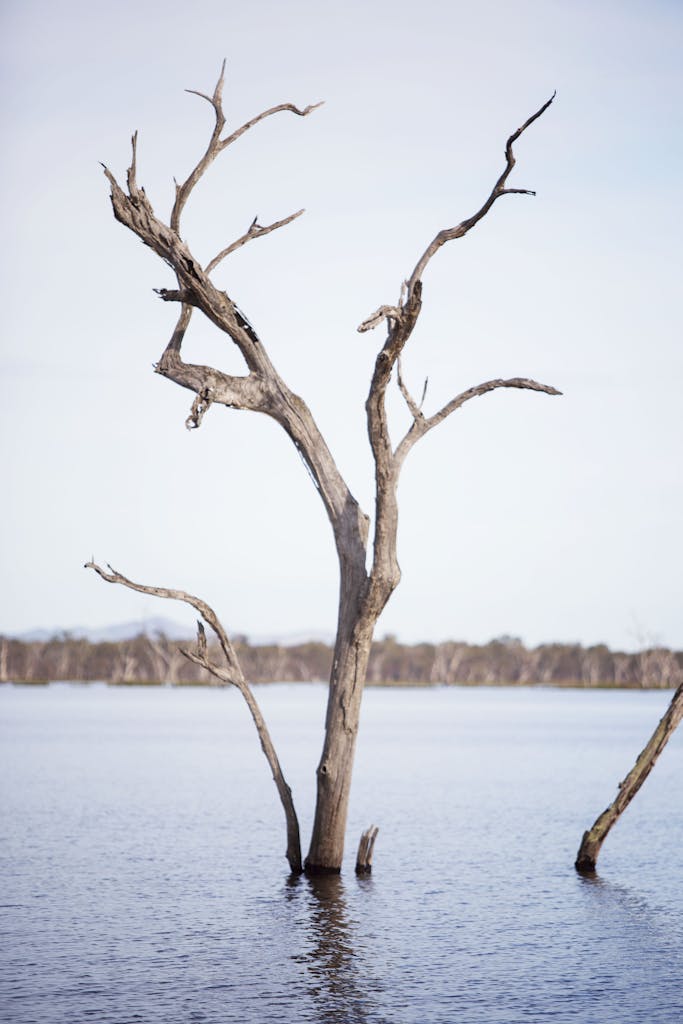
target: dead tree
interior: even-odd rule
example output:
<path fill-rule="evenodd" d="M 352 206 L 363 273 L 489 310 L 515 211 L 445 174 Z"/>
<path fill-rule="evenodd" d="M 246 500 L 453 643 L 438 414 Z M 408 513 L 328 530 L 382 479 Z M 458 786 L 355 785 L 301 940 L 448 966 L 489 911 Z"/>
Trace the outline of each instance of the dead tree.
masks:
<path fill-rule="evenodd" d="M 180 665 L 184 664 L 179 647 L 167 638 L 162 632 L 154 634 L 145 634 L 144 639 L 149 648 L 153 665 L 153 678 L 158 681 L 162 681 L 172 684 L 177 684 Z"/>
<path fill-rule="evenodd" d="M 374 528 L 370 569 L 366 569 L 370 522 L 343 479 L 307 404 L 289 388 L 272 363 L 262 339 L 231 296 L 214 285 L 211 275 L 222 261 L 248 243 L 292 222 L 303 210 L 265 226 L 254 219 L 245 232 L 202 267 L 181 236 L 181 217 L 189 197 L 215 158 L 261 121 L 283 111 L 306 117 L 321 104 L 299 108 L 288 102 L 263 111 L 229 134 L 224 132 L 223 69 L 212 95 L 198 93 L 213 109 L 214 125 L 206 150 L 186 180 L 178 186 L 168 224 L 157 216 L 143 188 L 137 183 L 137 136 L 132 138 L 132 158 L 124 191 L 108 167 L 104 170 L 110 184 L 114 216 L 173 269 L 177 287 L 157 289 L 162 300 L 180 304 L 178 321 L 156 367 L 156 372 L 195 394 L 186 426 L 197 429 L 210 406 L 218 405 L 265 414 L 281 425 L 305 462 L 331 524 L 340 570 L 337 632 L 330 681 L 323 750 L 317 770 L 317 800 L 312 836 L 305 867 L 311 873 L 339 871 L 342 861 L 346 819 L 362 693 L 375 624 L 401 577 L 396 548 L 398 517 L 397 488 L 403 463 L 416 442 L 470 400 L 501 388 L 525 389 L 552 395 L 561 394 L 554 388 L 524 377 L 490 380 L 465 390 L 429 416 L 413 397 L 401 373 L 401 355 L 421 315 L 423 277 L 431 260 L 446 243 L 463 237 L 480 222 L 501 196 L 536 193 L 507 185 L 515 163 L 513 145 L 552 103 L 553 96 L 506 140 L 504 168 L 480 209 L 457 225 L 437 232 L 403 285 L 397 305 L 382 305 L 357 328 L 362 333 L 381 326 L 386 334 L 375 361 L 366 408 L 368 434 L 375 465 Z M 242 355 L 247 372 L 240 376 L 229 375 L 212 367 L 186 362 L 182 356 L 184 337 L 196 309 L 229 337 Z M 221 680 L 237 685 L 247 700 L 252 699 L 233 649 L 213 612 L 199 611 L 218 634 L 228 668 L 209 663 L 201 645 L 191 656 Z M 387 390 L 394 376 L 413 420 L 406 434 L 395 445 L 390 435 L 386 405 Z M 107 573 L 92 564 L 104 579 L 151 593 L 188 599 L 188 595 L 134 584 L 116 572 Z M 293 840 L 292 809 L 287 815 L 289 840 Z M 257 725 L 263 745 L 265 726 Z M 282 798 L 285 785 L 283 778 L 278 784 Z M 290 849 L 290 865 L 298 864 Z M 198 598 L 189 601 L 199 608 Z"/>
<path fill-rule="evenodd" d="M 609 832 L 636 795 L 647 778 L 671 736 L 683 717 L 683 682 L 677 688 L 666 712 L 658 724 L 649 741 L 639 755 L 634 766 L 623 781 L 619 783 L 617 797 L 596 820 L 592 827 L 584 833 L 575 863 L 576 871 L 584 875 L 591 875 L 595 873 L 597 860 L 604 842 Z"/>

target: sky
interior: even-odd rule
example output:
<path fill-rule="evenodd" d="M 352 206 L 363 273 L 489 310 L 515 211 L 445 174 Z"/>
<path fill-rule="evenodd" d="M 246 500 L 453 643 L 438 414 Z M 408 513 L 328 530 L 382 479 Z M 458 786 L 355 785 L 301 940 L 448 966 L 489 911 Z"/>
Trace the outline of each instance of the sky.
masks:
<path fill-rule="evenodd" d="M 144 583 L 183 588 L 210 602 L 229 629 L 249 636 L 334 633 L 338 578 L 331 527 L 291 442 L 273 422 L 253 414 L 211 407 L 198 431 L 184 429 L 192 395 L 152 372 L 172 330 L 176 312 L 152 291 L 174 285 L 170 270 L 113 219 L 101 161 L 121 178 L 129 163 L 131 133 L 138 130 L 138 176 L 159 215 L 170 213 L 174 179 L 186 176 L 206 144 L 212 125 L 210 107 L 185 89 L 211 90 L 226 58 L 225 110 L 232 128 L 274 103 L 326 103 L 307 119 L 281 114 L 257 126 L 219 159 L 188 203 L 182 231 L 193 253 L 205 262 L 246 229 L 255 215 L 265 224 L 305 207 L 305 217 L 232 255 L 213 276 L 252 321 L 283 378 L 308 402 L 356 498 L 372 514 L 373 481 L 363 406 L 382 331 L 359 334 L 355 327 L 381 304 L 395 304 L 401 284 L 434 234 L 478 210 L 502 169 L 504 140 L 557 89 L 555 103 L 518 143 L 512 186 L 537 190 L 537 196 L 506 196 L 467 238 L 444 247 L 425 272 L 423 314 L 403 361 L 413 392 L 429 379 L 425 409 L 431 413 L 459 391 L 493 377 L 529 376 L 560 389 L 563 397 L 501 390 L 469 403 L 414 448 L 402 476 L 399 558 L 404 576 L 377 629 L 407 642 L 518 636 L 527 643 L 578 642 L 630 649 L 656 642 L 683 648 L 681 278 L 683 7 L 672 0 L 461 2 L 262 0 L 183 3 L 5 0 L 0 17 L 2 108 L 3 329 L 0 362 L 2 463 L 0 632 L 88 627 L 161 615 L 192 623 L 192 610 L 105 584 L 82 566 L 91 556 Z M 240 373 L 239 355 L 229 340 L 195 316 L 184 350 L 187 359 Z M 396 441 L 408 424 L 398 396 L 390 403 Z"/>

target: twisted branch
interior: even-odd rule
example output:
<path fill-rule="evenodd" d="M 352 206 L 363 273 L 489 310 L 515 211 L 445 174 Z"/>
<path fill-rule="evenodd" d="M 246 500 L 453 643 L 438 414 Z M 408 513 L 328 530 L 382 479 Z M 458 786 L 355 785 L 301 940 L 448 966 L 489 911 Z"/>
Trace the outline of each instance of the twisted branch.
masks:
<path fill-rule="evenodd" d="M 200 426 L 204 416 L 211 405 L 213 400 L 210 389 L 207 387 L 197 393 L 193 402 L 190 413 L 185 421 L 185 425 L 188 430 L 196 429 Z"/>

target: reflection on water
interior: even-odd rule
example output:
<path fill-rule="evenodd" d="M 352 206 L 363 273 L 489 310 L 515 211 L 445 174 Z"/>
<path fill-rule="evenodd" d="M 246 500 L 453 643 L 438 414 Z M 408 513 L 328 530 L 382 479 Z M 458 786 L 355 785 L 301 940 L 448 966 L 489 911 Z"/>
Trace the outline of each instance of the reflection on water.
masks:
<path fill-rule="evenodd" d="M 304 965 L 310 978 L 309 988 L 321 1024 L 366 1024 L 372 1017 L 372 1004 L 368 989 L 368 979 L 362 968 L 364 950 L 357 950 L 359 940 L 350 917 L 345 896 L 345 884 L 339 874 L 291 880 L 296 895 L 304 902 L 308 918 L 307 931 L 310 941 L 310 948 L 304 955 L 295 955 L 293 959 Z M 354 881 L 356 885 L 371 885 L 370 878 Z"/>
<path fill-rule="evenodd" d="M 603 877 L 599 873 L 593 876 L 580 876 L 579 881 L 585 900 L 585 910 L 588 918 L 599 918 L 602 930 L 607 934 L 614 954 L 622 949 L 622 957 L 627 957 L 642 944 L 642 936 L 647 934 L 647 942 L 638 954 L 638 963 L 634 965 L 633 970 L 647 973 L 668 958 L 680 961 L 683 944 L 683 920 L 680 915 L 680 908 L 675 904 L 668 903 L 665 893 L 659 901 L 655 891 L 648 898 L 641 891 Z M 683 978 L 680 986 L 683 992 Z"/>
<path fill-rule="evenodd" d="M 683 729 L 672 738 L 651 777 L 608 838 L 595 879 L 578 878 L 572 866 L 581 833 L 613 795 L 613 787 L 663 713 L 669 694 L 510 690 L 374 690 L 366 693 L 352 796 L 348 861 L 343 876 L 287 879 L 281 811 L 246 710 L 232 691 L 51 686 L 38 689 L 0 687 L 0 786 L 2 790 L 0 960 L 0 1018 L 4 1024 L 188 1024 L 613 1024 L 670 1024 L 683 1018 L 683 819 L 674 802 L 683 774 Z M 311 812 L 325 701 L 324 687 L 270 686 L 259 695 L 303 817 Z M 383 827 L 371 878 L 357 879 L 352 871 L 356 839 L 369 820 Z"/>

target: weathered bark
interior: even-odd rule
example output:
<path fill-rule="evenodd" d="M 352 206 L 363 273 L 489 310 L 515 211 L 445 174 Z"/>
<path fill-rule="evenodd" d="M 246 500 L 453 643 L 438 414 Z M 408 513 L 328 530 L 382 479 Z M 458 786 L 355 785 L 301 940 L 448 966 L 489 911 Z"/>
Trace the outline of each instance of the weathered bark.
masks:
<path fill-rule="evenodd" d="M 377 826 L 372 825 L 362 833 L 357 854 L 356 865 L 355 871 L 357 875 L 363 875 L 371 873 L 374 847 L 377 836 L 379 830 Z"/>
<path fill-rule="evenodd" d="M 340 597 L 334 660 L 331 674 L 323 751 L 317 771 L 317 799 L 314 825 L 306 866 L 311 873 L 340 871 L 361 699 L 375 624 L 401 577 L 396 548 L 398 521 L 397 491 L 402 463 L 416 441 L 472 397 L 503 387 L 525 388 L 556 396 L 556 389 L 525 378 L 490 381 L 462 393 L 432 417 L 425 417 L 404 384 L 398 363 L 420 315 L 423 275 L 430 260 L 447 241 L 462 237 L 484 217 L 500 196 L 513 193 L 532 194 L 528 190 L 507 188 L 507 180 L 514 166 L 513 143 L 550 105 L 552 98 L 506 141 L 505 168 L 479 211 L 455 227 L 439 232 L 419 259 L 395 306 L 382 306 L 358 328 L 366 332 L 386 322 L 388 335 L 377 357 L 366 406 L 369 439 L 375 464 L 375 513 L 372 564 L 369 573 L 366 568 L 369 522 L 344 481 L 306 403 L 288 389 L 273 365 L 258 334 L 232 298 L 216 287 L 209 276 L 219 263 L 247 243 L 296 220 L 303 210 L 265 227 L 254 219 L 246 232 L 224 248 L 203 268 L 180 236 L 180 217 L 191 193 L 215 158 L 249 129 L 267 117 L 285 111 L 307 117 L 320 103 L 300 109 L 285 103 L 261 113 L 222 139 L 225 122 L 222 103 L 223 71 L 211 96 L 197 92 L 213 107 L 215 123 L 206 151 L 184 183 L 176 186 L 176 197 L 168 226 L 156 216 L 145 191 L 137 183 L 137 139 L 135 135 L 126 192 L 106 167 L 114 215 L 175 272 L 177 289 L 158 288 L 161 299 L 181 304 L 177 324 L 156 368 L 157 372 L 196 394 L 185 425 L 196 429 L 213 404 L 254 411 L 270 416 L 286 431 L 302 458 L 319 493 L 331 524 L 340 567 Z M 183 362 L 181 351 L 194 308 L 199 310 L 233 341 L 243 357 L 248 372 L 243 376 L 231 376 L 211 367 Z M 386 392 L 396 367 L 400 388 L 413 417 L 413 425 L 395 450 L 391 441 L 386 406 Z M 232 682 L 243 677 L 233 648 L 225 649 Z M 202 652 L 188 655 L 220 676 Z"/>
<path fill-rule="evenodd" d="M 604 842 L 609 832 L 636 795 L 647 778 L 671 736 L 683 717 L 683 683 L 675 692 L 666 713 L 660 721 L 646 746 L 640 753 L 634 766 L 624 780 L 619 784 L 617 797 L 596 820 L 591 829 L 584 833 L 575 863 L 575 868 L 580 874 L 591 875 L 595 873 L 597 860 Z"/>
<path fill-rule="evenodd" d="M 307 871 L 313 874 L 339 871 L 342 863 L 348 806 L 362 695 L 366 676 L 374 623 L 365 625 L 357 612 L 357 623 L 348 636 L 344 631 L 337 639 L 329 689 L 323 749 L 317 771 L 317 800 L 310 846 L 305 865 Z"/>

